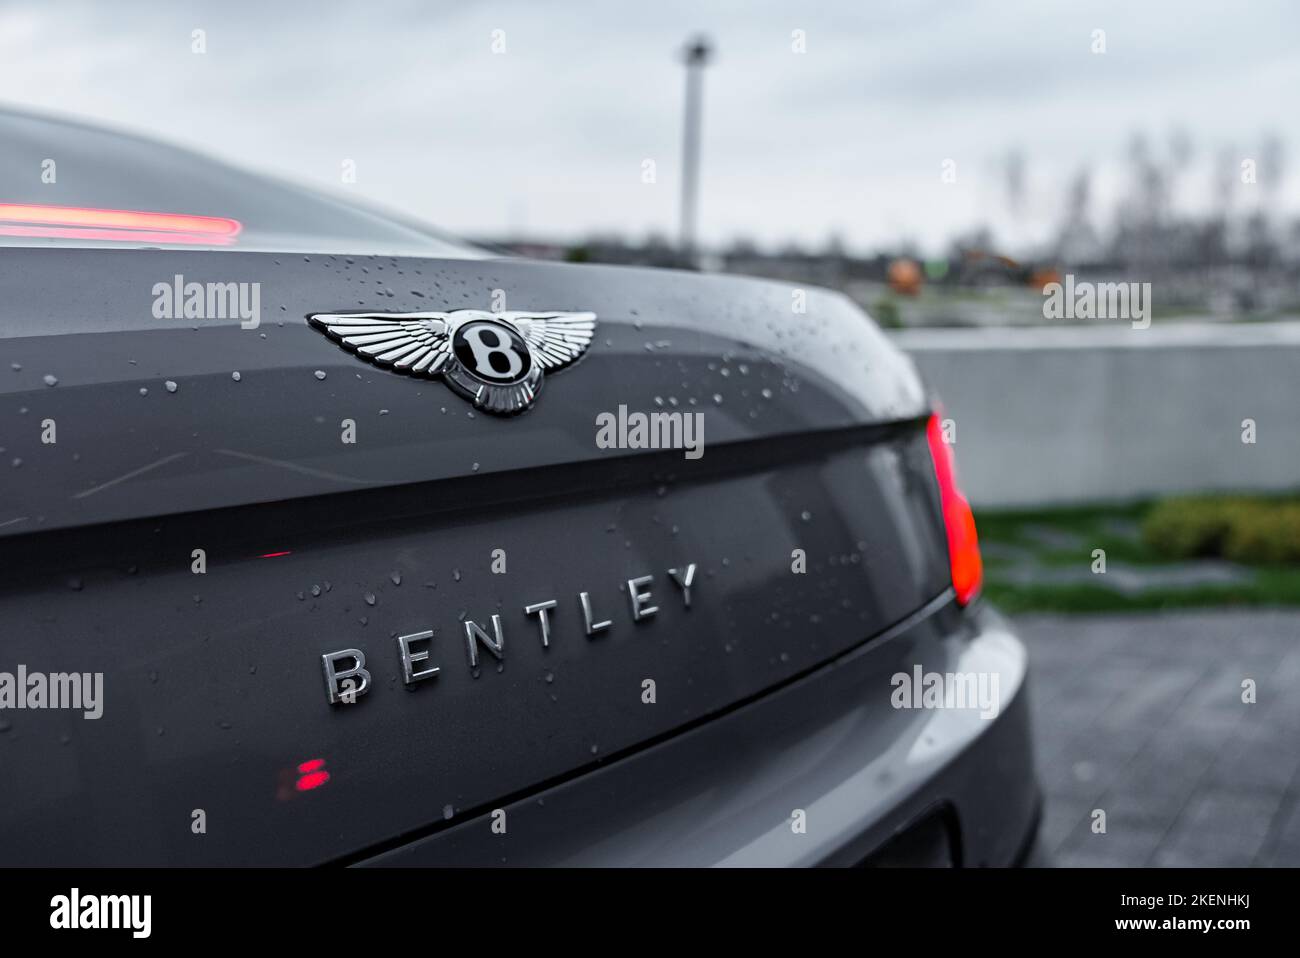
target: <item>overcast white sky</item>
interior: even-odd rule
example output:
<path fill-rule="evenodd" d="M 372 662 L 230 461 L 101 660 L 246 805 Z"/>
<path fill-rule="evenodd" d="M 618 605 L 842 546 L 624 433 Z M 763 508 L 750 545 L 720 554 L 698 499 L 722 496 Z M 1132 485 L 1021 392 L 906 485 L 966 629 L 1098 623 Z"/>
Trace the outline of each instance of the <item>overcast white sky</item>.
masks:
<path fill-rule="evenodd" d="M 464 234 L 571 239 L 595 232 L 676 234 L 683 78 L 675 53 L 689 33 L 705 31 L 719 48 L 706 80 L 700 235 L 709 244 L 747 236 L 767 246 L 793 240 L 819 246 L 837 232 L 851 249 L 864 251 L 909 238 L 936 250 L 955 233 L 987 220 L 1010 251 L 1041 235 L 1059 215 L 1065 189 L 1081 165 L 1094 170 L 1097 219 L 1123 194 L 1128 142 L 1144 132 L 1158 152 L 1176 126 L 1189 132 L 1196 153 L 1178 195 L 1185 206 L 1208 202 L 1211 160 L 1221 152 L 1257 158 L 1266 131 L 1283 139 L 1288 168 L 1299 153 L 1300 4 L 1284 2 L 934 2 L 710 2 L 706 0 L 507 2 L 119 2 L 0 3 L 0 101 L 91 119 L 166 138 L 249 166 L 365 196 Z M 1028 203 L 1022 219 L 1008 214 L 999 160 L 1014 147 L 1027 157 Z M 1272 194 L 1242 185 L 1242 207 L 1264 200 L 1292 213 L 1300 207 L 1300 176 L 1290 176 Z M 207 53 L 191 53 L 192 30 L 206 30 Z M 341 183 L 342 160 L 356 160 L 357 183 Z M 957 161 L 957 183 L 941 182 L 943 160 Z M 1091 53 L 1093 30 L 1105 29 L 1106 54 Z M 641 183 L 646 158 L 657 163 L 657 184 Z M 793 30 L 805 31 L 807 53 L 791 52 Z M 506 53 L 492 53 L 493 30 L 504 31 Z"/>

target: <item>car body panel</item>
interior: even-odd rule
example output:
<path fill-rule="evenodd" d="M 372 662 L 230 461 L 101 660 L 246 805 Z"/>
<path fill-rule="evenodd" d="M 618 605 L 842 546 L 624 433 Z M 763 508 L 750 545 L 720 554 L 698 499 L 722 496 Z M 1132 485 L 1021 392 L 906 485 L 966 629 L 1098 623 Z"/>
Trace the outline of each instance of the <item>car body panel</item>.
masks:
<path fill-rule="evenodd" d="M 344 856 L 442 818 L 599 763 L 789 680 L 902 620 L 945 587 L 941 531 L 934 520 L 923 436 L 916 431 L 836 434 L 842 445 L 787 443 L 774 463 L 772 446 L 716 451 L 671 482 L 635 470 L 539 473 L 530 496 L 506 477 L 419 484 L 395 499 L 387 490 L 10 538 L 0 545 L 7 575 L 0 602 L 6 658 L 35 671 L 104 672 L 105 713 L 91 722 L 75 712 L 13 712 L 1 744 L 13 793 L 0 811 L 3 854 L 11 860 L 48 861 L 61 850 L 79 861 L 306 864 Z M 342 649 L 361 650 L 375 686 L 352 703 L 329 704 L 319 656 Z M 436 678 L 405 690 L 394 637 L 427 631 Z M 220 842 L 195 843 L 176 818 L 201 805 L 213 819 L 241 821 L 239 833 Z M 493 614 L 502 622 L 506 647 L 499 661 L 483 648 L 471 669 L 463 621 L 470 618 L 490 632 Z M 294 767 L 313 758 L 327 761 L 329 785 L 307 795 L 292 791 Z M 631 618 L 627 580 L 645 576 L 657 614 L 642 622 Z M 523 606 L 554 599 L 548 645 Z M 689 606 L 666 570 L 697 564 Z M 583 590 L 607 629 L 588 636 L 578 600 Z M 206 571 L 193 573 L 192 549 L 205 550 Z M 793 571 L 796 549 L 807 555 L 807 573 Z"/>
<path fill-rule="evenodd" d="M 149 176 L 161 177 L 159 211 L 248 219 L 223 248 L 151 249 L 126 227 L 113 242 L 92 230 L 25 239 L 22 209 L 0 218 L 0 670 L 103 674 L 102 718 L 67 709 L 6 709 L 0 717 L 0 865 L 414 863 L 852 863 L 938 802 L 961 822 L 953 860 L 999 863 L 1024 827 L 1034 785 L 1023 720 L 1023 656 L 1013 640 L 956 606 L 927 423 L 933 407 L 911 362 L 843 295 L 745 278 L 496 259 L 370 212 L 332 220 L 338 201 L 290 194 L 225 210 L 220 198 L 275 188 L 170 151 L 161 166 L 136 160 L 143 142 L 64 130 L 79 163 L 93 144 L 113 174 L 52 200 L 96 205 L 148 196 Z M 594 312 L 596 338 L 572 366 L 545 374 L 533 408 L 509 419 L 480 412 L 440 381 L 371 366 L 308 324 L 315 313 L 467 310 Z M 1009 696 L 997 722 L 888 708 L 890 670 L 929 663 L 1004 670 Z M 599 418 L 631 411 L 696 417 L 704 454 L 598 443 Z M 250 316 L 158 308 L 196 282 L 255 294 Z M 372 682 L 363 695 L 337 702 L 321 656 L 363 654 Z M 418 683 L 403 674 L 399 641 L 419 635 L 439 673 Z M 495 807 L 530 826 L 493 845 L 480 826 Z M 42 142 L 36 121 L 0 117 L 29 154 Z M 813 815 L 808 833 L 794 840 L 783 831 L 791 802 Z M 554 600 L 549 637 L 525 607 Z M 971 771 L 991 749 L 992 779 Z M 689 604 L 681 573 L 694 569 Z"/>
<path fill-rule="evenodd" d="M 309 864 L 355 854 L 455 813 L 595 765 L 798 675 L 906 617 L 945 588 L 947 566 L 924 427 L 925 397 L 911 367 L 839 296 L 813 294 L 808 315 L 788 314 L 788 291 L 772 284 L 618 269 L 604 270 L 507 262 L 278 258 L 263 253 L 63 250 L 8 251 L 3 346 L 15 368 L 0 375 L 0 443 L 18 464 L 7 469 L 0 541 L 0 632 L 7 658 L 32 670 L 104 672 L 108 705 L 99 721 L 59 712 L 14 712 L 2 741 L 16 791 L 0 813 L 9 862 Z M 316 309 L 459 307 L 501 284 L 515 303 L 595 309 L 598 339 L 583 359 L 548 382 L 534 410 L 507 420 L 477 412 L 440 382 L 415 379 L 366 365 L 306 324 Z M 258 328 L 155 319 L 148 310 L 151 287 L 173 275 L 258 283 L 274 316 Z M 599 449 L 595 414 L 620 406 L 701 413 L 705 455 L 689 460 L 681 450 Z M 350 705 L 328 704 L 319 656 L 352 647 L 366 654 L 376 687 Z M 430 630 L 437 680 L 404 692 L 394 637 Z M 244 823 L 237 839 L 196 844 L 174 817 L 195 808 Z M 470 671 L 462 620 L 487 628 L 500 614 L 509 646 Z M 627 581 L 650 574 L 658 615 L 632 622 Z M 324 758 L 332 779 L 316 793 L 297 793 L 296 764 Z M 558 603 L 548 649 L 522 607 L 551 598 Z M 611 629 L 588 638 L 577 601 L 584 590 Z M 698 565 L 691 609 L 667 571 Z M 369 275 L 417 292 L 390 299 Z M 58 443 L 41 442 L 44 422 L 58 423 Z M 343 420 L 355 421 L 360 439 L 342 442 Z M 656 682 L 657 703 L 642 703 L 644 681 Z M 499 549 L 506 573 L 491 572 Z"/>
<path fill-rule="evenodd" d="M 77 249 L 6 251 L 0 278 L 0 443 L 22 468 L 7 470 L 0 536 L 67 526 L 613 458 L 627 452 L 596 447 L 596 416 L 603 411 L 703 412 L 707 449 L 764 437 L 913 419 L 926 413 L 926 397 L 912 365 L 842 295 L 809 291 L 806 314 L 793 313 L 787 288 L 754 280 L 677 274 L 668 284 L 662 271 L 500 261 L 436 261 L 258 254 Z M 496 289 L 507 290 L 511 308 L 593 310 L 598 316 L 596 339 L 576 366 L 547 377 L 535 409 L 510 421 L 475 412 L 439 381 L 411 379 L 364 363 L 307 325 L 307 313 L 360 308 L 399 312 L 488 306 Z M 171 285 L 178 274 L 193 282 L 260 283 L 263 316 L 258 328 L 243 329 L 237 320 L 159 320 L 150 315 L 155 283 Z M 48 417 L 62 424 L 57 447 L 42 443 L 39 423 Z M 351 446 L 339 440 L 344 419 L 353 419 L 362 438 Z"/>
<path fill-rule="evenodd" d="M 860 864 L 906 828 L 939 808 L 951 813 L 955 824 L 954 859 L 967 867 L 1014 865 L 1035 827 L 1040 801 L 1030 747 L 1025 650 L 1000 617 L 986 609 L 963 617 L 948 593 L 880 636 L 781 688 L 626 759 L 505 805 L 442 824 L 359 862 L 371 866 L 564 865 L 578 867 L 761 867 Z M 888 702 L 892 675 L 917 665 L 934 672 L 997 672 L 1001 677 L 999 714 L 987 717 L 971 711 L 898 710 Z M 795 812 L 803 812 L 803 829 L 793 827 Z"/>

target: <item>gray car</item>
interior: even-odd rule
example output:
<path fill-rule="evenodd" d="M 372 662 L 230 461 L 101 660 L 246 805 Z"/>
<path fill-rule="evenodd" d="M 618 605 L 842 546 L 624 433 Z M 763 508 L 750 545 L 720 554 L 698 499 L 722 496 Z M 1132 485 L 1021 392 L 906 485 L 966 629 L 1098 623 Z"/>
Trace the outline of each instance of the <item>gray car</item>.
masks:
<path fill-rule="evenodd" d="M 843 295 L 730 276 L 502 258 L 396 216 L 244 172 L 170 146 L 79 124 L 8 111 L 0 119 L 0 569 L 0 865 L 1011 865 L 1032 846 L 1040 802 L 1032 761 L 1024 647 L 979 596 L 981 569 L 972 515 L 957 485 L 943 422 L 910 361 Z M 57 183 L 40 181 L 42 158 L 60 157 Z"/>

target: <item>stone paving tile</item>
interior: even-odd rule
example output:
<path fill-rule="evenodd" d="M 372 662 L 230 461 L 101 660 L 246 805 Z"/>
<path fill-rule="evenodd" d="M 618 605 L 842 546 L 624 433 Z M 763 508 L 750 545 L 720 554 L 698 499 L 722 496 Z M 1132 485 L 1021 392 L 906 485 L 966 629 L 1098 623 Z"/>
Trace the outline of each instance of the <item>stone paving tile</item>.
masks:
<path fill-rule="evenodd" d="M 1214 752 L 1208 749 L 1189 748 L 1185 744 L 1174 741 L 1172 736 L 1163 736 L 1137 758 L 1125 772 L 1122 786 L 1147 793 L 1180 795 L 1185 799 L 1189 798 L 1214 761 Z"/>
<path fill-rule="evenodd" d="M 1128 685 L 1102 716 L 1098 724 L 1099 730 L 1121 734 L 1160 728 L 1177 713 L 1184 700 L 1195 693 L 1204 672 L 1203 668 L 1172 664 L 1161 670 L 1147 668 L 1140 672 L 1132 669 L 1127 676 Z"/>
<path fill-rule="evenodd" d="M 1042 842 L 1054 864 L 1079 866 L 1134 865 L 1300 865 L 1300 612 L 1206 610 L 1152 614 L 1074 617 L 1026 615 L 1015 622 L 1030 649 L 1037 758 L 1047 803 Z M 1107 835 L 1091 834 L 1089 814 L 1095 806 L 1107 810 Z M 1250 705 L 1241 701 L 1242 678 L 1257 682 L 1258 703 Z"/>
<path fill-rule="evenodd" d="M 1283 797 L 1275 791 L 1256 791 L 1246 792 L 1212 788 L 1205 788 L 1194 795 L 1163 842 L 1158 853 L 1168 850 L 1201 849 L 1230 856 L 1231 860 L 1222 863 L 1250 865 L 1269 833 L 1271 823 Z"/>
<path fill-rule="evenodd" d="M 1282 802 L 1282 796 L 1274 790 L 1261 790 L 1257 792 L 1244 792 L 1235 789 L 1203 788 L 1195 792 L 1170 832 L 1171 845 L 1189 839 L 1194 845 L 1203 836 L 1216 835 L 1231 832 L 1237 837 L 1255 837 L 1262 842 L 1269 831 L 1269 824 Z"/>
<path fill-rule="evenodd" d="M 1300 801 L 1296 800 L 1296 796 L 1292 795 L 1289 803 L 1289 807 L 1281 811 L 1280 820 L 1276 823 L 1278 827 L 1275 834 L 1276 839 L 1281 843 L 1288 844 L 1300 845 Z"/>
<path fill-rule="evenodd" d="M 1108 813 L 1106 822 L 1107 830 L 1104 834 L 1093 833 L 1087 825 L 1071 834 L 1069 841 L 1056 852 L 1053 863 L 1059 867 L 1140 867 L 1148 865 L 1165 836 L 1163 828 L 1141 823 L 1125 821 Z"/>
<path fill-rule="evenodd" d="M 1284 867 L 1300 867 L 1300 787 L 1300 775 L 1297 780 L 1293 780 L 1273 819 L 1269 833 L 1258 853 L 1255 864 L 1263 866 Z"/>
<path fill-rule="evenodd" d="M 1262 849 L 1254 864 L 1260 867 L 1278 867 L 1295 868 L 1300 867 L 1300 843 L 1294 844 L 1279 843 Z"/>
<path fill-rule="evenodd" d="M 1281 736 L 1276 725 L 1250 722 L 1241 724 L 1209 770 L 1208 783 L 1222 788 L 1285 790 L 1295 778 L 1300 767 L 1300 732 L 1292 728 Z"/>
<path fill-rule="evenodd" d="M 1210 767 L 1232 739 L 1241 718 L 1240 710 L 1227 715 L 1212 717 L 1203 712 L 1196 712 L 1189 709 L 1182 710 L 1149 738 L 1140 758 L 1148 762 L 1157 762 L 1168 759 L 1175 765 L 1196 766 L 1204 770 Z"/>
<path fill-rule="evenodd" d="M 1044 791 L 1050 795 L 1087 803 L 1093 808 L 1108 790 L 1123 780 L 1144 743 L 1140 736 L 1125 737 L 1087 732 L 1070 739 L 1064 749 L 1050 760 L 1040 763 L 1040 774 Z"/>
<path fill-rule="evenodd" d="M 1152 777 L 1125 778 L 1124 784 L 1112 789 L 1099 799 L 1098 806 L 1107 812 L 1108 817 L 1161 829 L 1162 835 L 1179 816 L 1188 801 L 1188 788 L 1195 788 L 1195 779 L 1191 783 L 1162 781 Z"/>
<path fill-rule="evenodd" d="M 1039 834 L 1039 840 L 1042 852 L 1053 859 L 1078 827 L 1086 827 L 1091 808 L 1087 804 L 1061 799 L 1046 802 Z"/>
<path fill-rule="evenodd" d="M 1249 867 L 1253 862 L 1244 858 L 1238 850 L 1230 847 L 1219 850 L 1208 848 L 1183 845 L 1161 848 L 1146 865 L 1154 867 L 1169 868 L 1223 867 Z"/>

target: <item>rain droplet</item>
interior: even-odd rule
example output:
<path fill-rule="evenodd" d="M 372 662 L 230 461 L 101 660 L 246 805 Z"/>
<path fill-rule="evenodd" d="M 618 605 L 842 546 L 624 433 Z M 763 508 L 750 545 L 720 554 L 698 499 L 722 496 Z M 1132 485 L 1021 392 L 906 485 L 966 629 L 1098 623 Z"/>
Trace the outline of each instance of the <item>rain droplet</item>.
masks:
<path fill-rule="evenodd" d="M 454 814 L 454 807 L 450 804 L 445 804 L 442 811 L 444 819 L 449 820 L 453 818 Z"/>
<path fill-rule="evenodd" d="M 232 380 L 237 382 L 241 381 L 241 373 L 238 371 L 234 371 L 231 375 Z"/>
<path fill-rule="evenodd" d="M 402 579 L 400 572 L 395 571 L 390 574 L 390 578 L 394 585 L 400 586 Z"/>
<path fill-rule="evenodd" d="M 178 384 L 174 381 L 168 380 L 164 383 L 167 393 L 176 393 L 178 388 Z"/>
<path fill-rule="evenodd" d="M 374 593 L 366 592 L 364 595 L 364 599 L 367 605 L 375 606 L 377 602 L 377 598 Z"/>
<path fill-rule="evenodd" d="M 45 374 L 43 377 L 43 382 L 48 386 L 52 387 L 57 385 L 58 381 L 57 377 L 51 374 Z"/>
<path fill-rule="evenodd" d="M 322 370 L 316 370 L 314 373 L 315 378 L 319 380 L 326 380 L 326 373 Z"/>

